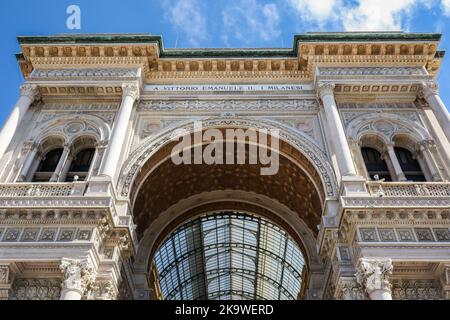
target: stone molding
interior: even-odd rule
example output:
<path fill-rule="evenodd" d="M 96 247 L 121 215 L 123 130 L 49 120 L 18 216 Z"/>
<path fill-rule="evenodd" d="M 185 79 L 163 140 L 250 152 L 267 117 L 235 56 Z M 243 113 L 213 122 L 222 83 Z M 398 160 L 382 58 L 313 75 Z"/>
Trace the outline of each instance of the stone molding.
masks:
<path fill-rule="evenodd" d="M 70 68 L 64 69 L 36 69 L 30 74 L 30 79 L 35 80 L 47 80 L 56 79 L 60 81 L 84 78 L 97 81 L 105 79 L 110 80 L 121 80 L 134 79 L 140 76 L 139 69 L 137 68 L 106 68 L 72 69 Z"/>
<path fill-rule="evenodd" d="M 427 71 L 422 67 L 409 67 L 406 66 L 402 67 L 318 67 L 318 75 L 321 76 L 384 76 L 405 76 L 424 75 L 428 75 Z"/>

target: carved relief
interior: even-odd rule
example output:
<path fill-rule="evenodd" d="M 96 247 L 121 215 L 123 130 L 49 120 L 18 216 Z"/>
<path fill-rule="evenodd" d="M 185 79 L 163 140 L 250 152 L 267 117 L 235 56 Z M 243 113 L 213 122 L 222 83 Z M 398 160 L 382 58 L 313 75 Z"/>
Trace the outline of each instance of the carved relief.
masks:
<path fill-rule="evenodd" d="M 78 260 L 70 259 L 63 259 L 61 263 L 60 268 L 63 274 L 63 280 L 61 286 L 63 290 L 71 290 L 78 291 L 82 296 L 92 290 L 92 286 L 95 281 L 95 274 L 92 265 L 87 261 Z"/>
<path fill-rule="evenodd" d="M 335 295 L 335 299 L 340 300 L 367 300 L 367 297 L 364 291 L 364 290 L 358 282 L 353 278 L 349 279 L 340 279 L 337 286 Z"/>
<path fill-rule="evenodd" d="M 419 280 L 401 279 L 397 279 L 392 281 L 392 293 L 393 299 L 398 300 L 438 300 L 442 299 L 442 290 L 440 285 L 438 281 L 430 279 L 431 280 Z"/>
<path fill-rule="evenodd" d="M 10 300 L 60 300 L 61 279 L 16 279 L 12 287 L 12 292 Z"/>
<path fill-rule="evenodd" d="M 390 277 L 393 271 L 393 267 L 391 259 L 370 259 L 362 258 L 359 263 L 357 270 L 356 277 L 358 283 L 365 289 L 368 294 L 371 294 L 373 291 L 380 290 L 390 291 L 391 289 Z"/>
<path fill-rule="evenodd" d="M 139 104 L 138 110 L 143 111 L 216 111 L 221 113 L 225 111 L 309 111 L 318 111 L 319 106 L 316 100 L 309 100 L 305 99 L 297 100 L 269 100 L 265 99 L 263 100 L 210 100 L 206 101 L 198 100 L 188 100 L 180 101 L 176 100 L 172 101 L 144 101 Z"/>

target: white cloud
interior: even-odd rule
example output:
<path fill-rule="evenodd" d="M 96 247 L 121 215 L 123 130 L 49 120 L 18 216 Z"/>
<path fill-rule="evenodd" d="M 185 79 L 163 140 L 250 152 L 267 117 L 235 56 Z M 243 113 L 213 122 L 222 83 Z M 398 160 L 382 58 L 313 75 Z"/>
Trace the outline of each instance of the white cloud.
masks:
<path fill-rule="evenodd" d="M 172 26 L 185 37 L 192 46 L 197 46 L 208 37 L 207 21 L 205 16 L 201 13 L 201 7 L 198 0 L 163 0 L 162 5 Z"/>
<path fill-rule="evenodd" d="M 343 2 L 342 0 L 289 0 L 289 2 L 294 9 L 299 13 L 301 19 L 306 22 L 313 22 L 319 25 L 323 25 L 327 22 L 338 19 Z"/>
<path fill-rule="evenodd" d="M 268 41 L 281 35 L 279 27 L 280 17 L 278 9 L 276 5 L 272 3 L 264 4 L 259 4 L 254 0 L 240 0 L 238 4 L 229 7 L 222 11 L 223 23 L 225 28 L 222 37 L 226 45 L 229 45 L 229 38 L 232 36 L 243 43 L 247 45 L 252 43 L 256 40 Z"/>
<path fill-rule="evenodd" d="M 444 10 L 444 14 L 448 16 L 450 16 L 450 0 L 442 0 L 442 6 Z"/>
<path fill-rule="evenodd" d="M 450 15 L 450 0 L 287 0 L 297 12 L 303 22 L 315 23 L 320 28 L 333 26 L 334 28 L 339 27 L 346 31 L 380 31 L 407 30 L 411 21 L 411 16 L 414 10 L 421 6 L 425 9 L 431 9 L 437 2 L 442 1 L 443 7 L 448 9 Z"/>
<path fill-rule="evenodd" d="M 345 30 L 350 31 L 361 31 L 359 30 L 373 31 L 382 30 L 380 31 L 393 30 L 401 30 L 406 28 L 405 22 L 408 18 L 415 6 L 421 3 L 423 4 L 423 1 L 410 0 L 359 0 L 358 6 L 345 10 L 342 22 Z"/>

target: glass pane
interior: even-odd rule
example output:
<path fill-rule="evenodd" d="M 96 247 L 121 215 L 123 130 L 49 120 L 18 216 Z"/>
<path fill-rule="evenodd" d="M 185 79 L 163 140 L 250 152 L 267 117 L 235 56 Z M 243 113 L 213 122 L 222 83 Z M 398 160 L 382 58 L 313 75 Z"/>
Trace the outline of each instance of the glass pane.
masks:
<path fill-rule="evenodd" d="M 298 246 L 286 232 L 267 220 L 249 215 L 232 212 L 225 212 L 201 217 L 185 224 L 177 229 L 166 239 L 157 252 L 154 259 L 158 274 L 159 283 L 165 299 L 250 299 L 254 300 L 269 299 L 296 299 L 300 291 L 301 285 L 301 273 L 304 266 L 304 258 Z"/>

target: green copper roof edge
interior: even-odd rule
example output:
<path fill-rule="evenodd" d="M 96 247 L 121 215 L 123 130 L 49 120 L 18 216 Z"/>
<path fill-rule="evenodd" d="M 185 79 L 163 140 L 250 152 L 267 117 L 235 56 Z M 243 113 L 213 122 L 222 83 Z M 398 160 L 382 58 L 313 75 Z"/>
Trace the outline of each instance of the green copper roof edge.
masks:
<path fill-rule="evenodd" d="M 252 49 L 225 49 L 221 48 L 189 49 L 164 49 L 162 36 L 158 35 L 138 34 L 98 34 L 84 35 L 76 34 L 45 36 L 21 36 L 17 37 L 19 44 L 55 44 L 59 43 L 63 44 L 118 43 L 147 43 L 154 42 L 158 43 L 161 58 L 193 58 L 218 57 L 296 57 L 298 53 L 298 45 L 299 41 L 310 42 L 330 41 L 328 42 L 348 41 L 440 41 L 442 34 L 434 33 L 310 33 L 306 34 L 298 34 L 294 35 L 294 39 L 293 48 L 279 49 L 256 48 Z"/>
<path fill-rule="evenodd" d="M 328 41 L 332 42 L 345 41 L 368 41 L 372 42 L 377 41 L 440 41 L 442 36 L 440 33 L 407 33 L 397 32 L 399 33 L 389 32 L 384 33 L 382 32 L 371 32 L 367 33 L 351 32 L 345 33 L 317 33 L 297 34 L 293 37 L 296 42 L 300 41 L 309 42 L 323 42 Z"/>

